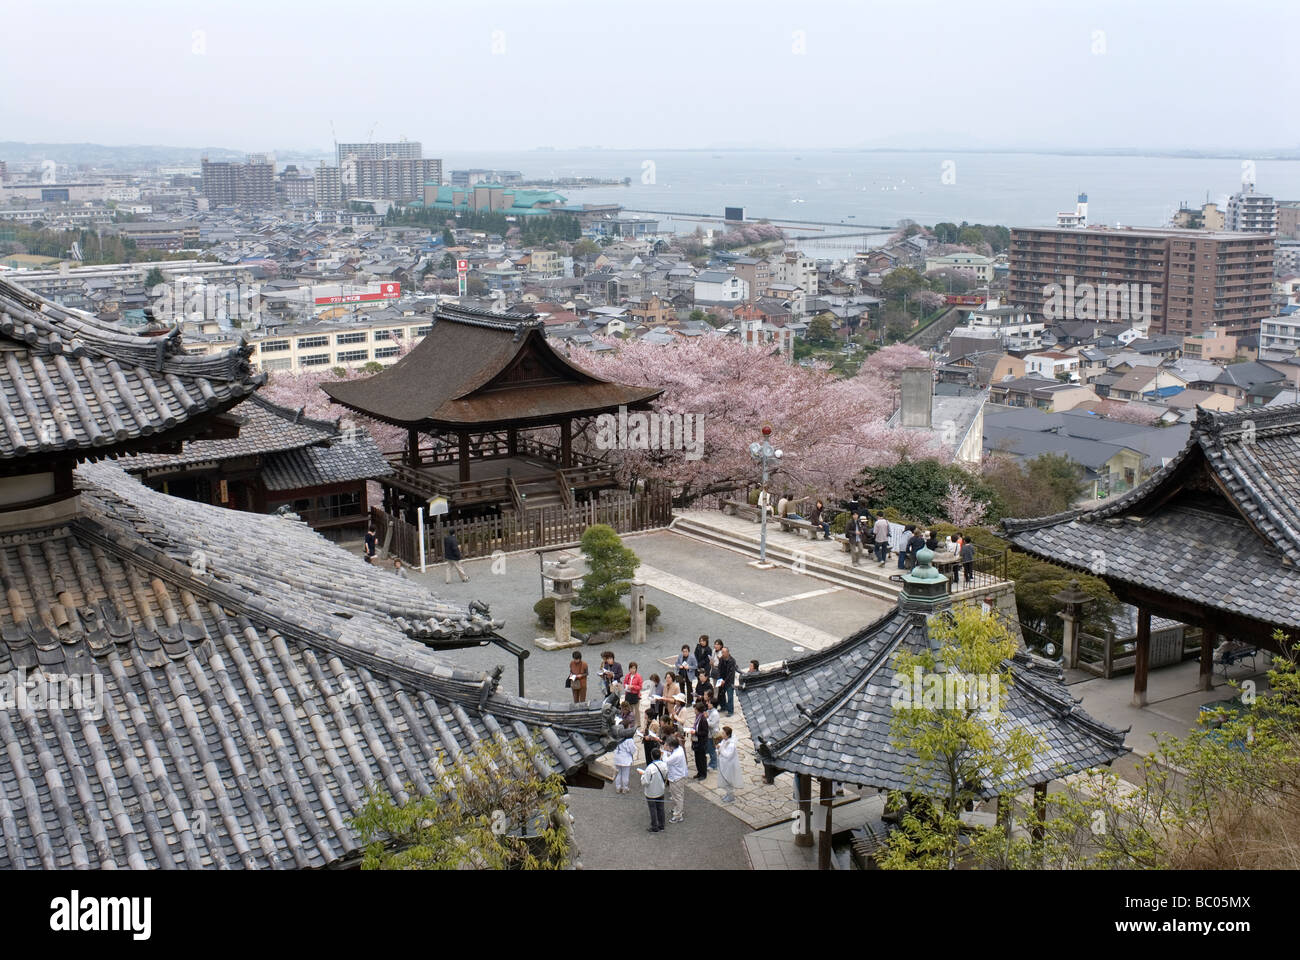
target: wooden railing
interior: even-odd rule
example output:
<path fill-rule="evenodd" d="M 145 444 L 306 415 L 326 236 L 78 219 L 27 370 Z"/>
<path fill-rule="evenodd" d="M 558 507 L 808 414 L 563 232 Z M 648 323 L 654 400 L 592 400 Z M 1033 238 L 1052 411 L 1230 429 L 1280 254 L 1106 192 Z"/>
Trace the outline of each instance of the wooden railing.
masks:
<path fill-rule="evenodd" d="M 417 449 L 420 466 L 443 466 L 459 463 L 459 445 L 442 439 L 422 442 Z M 472 438 L 469 447 L 471 459 L 499 459 L 511 456 L 507 434 L 503 432 L 494 432 Z M 562 452 L 559 446 L 530 436 L 518 436 L 516 446 L 516 455 L 536 457 L 558 463 L 562 458 Z M 577 465 L 601 466 L 605 462 L 593 456 L 573 451 L 570 459 Z M 390 463 L 406 462 L 408 450 L 404 449 L 390 450 L 384 454 Z"/>
<path fill-rule="evenodd" d="M 634 495 L 619 492 L 570 507 L 556 506 L 533 509 L 526 512 L 508 511 L 492 517 L 446 522 L 436 518 L 425 526 L 425 564 L 441 562 L 443 537 L 449 529 L 456 533 L 464 558 L 489 556 L 497 551 L 507 552 L 538 548 L 580 540 L 586 529 L 593 524 L 608 524 L 621 534 L 660 528 L 671 522 L 671 492 L 665 488 Z M 391 526 L 390 554 L 400 556 L 407 564 L 418 565 L 420 558 L 418 527 L 375 507 L 371 513 L 381 542 L 385 541 Z"/>
<path fill-rule="evenodd" d="M 571 508 L 575 506 L 575 502 L 573 494 L 573 490 L 570 486 L 564 470 L 555 471 L 556 481 L 562 504 L 567 508 Z"/>
<path fill-rule="evenodd" d="M 1100 637 L 1080 631 L 1078 668 L 1108 679 L 1117 674 L 1131 672 L 1135 666 L 1135 642 L 1133 638 Z M 1198 627 L 1187 626 L 1182 629 L 1181 645 L 1176 636 L 1178 627 L 1152 630 L 1150 667 L 1165 666 L 1199 656 L 1202 630 Z"/>

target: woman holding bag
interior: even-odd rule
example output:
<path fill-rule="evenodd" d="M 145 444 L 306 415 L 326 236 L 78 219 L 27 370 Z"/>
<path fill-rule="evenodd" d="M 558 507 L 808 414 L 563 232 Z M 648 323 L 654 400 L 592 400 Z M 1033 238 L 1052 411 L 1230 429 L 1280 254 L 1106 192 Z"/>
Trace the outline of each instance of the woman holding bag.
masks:
<path fill-rule="evenodd" d="M 584 703 L 587 698 L 588 665 L 582 661 L 581 652 L 574 650 L 569 668 L 569 677 L 565 684 L 572 690 L 574 703 Z"/>
<path fill-rule="evenodd" d="M 623 678 L 624 700 L 631 707 L 633 714 L 636 719 L 635 725 L 639 726 L 640 720 L 640 710 L 639 706 L 640 696 L 643 686 L 643 679 L 639 673 L 638 664 L 633 661 L 628 664 L 628 670 Z"/>

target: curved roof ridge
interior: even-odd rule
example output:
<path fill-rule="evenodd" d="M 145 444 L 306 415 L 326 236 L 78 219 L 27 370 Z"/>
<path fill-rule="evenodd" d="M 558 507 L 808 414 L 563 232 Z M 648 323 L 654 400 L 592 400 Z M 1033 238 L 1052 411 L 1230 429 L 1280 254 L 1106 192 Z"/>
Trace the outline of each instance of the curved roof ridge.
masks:
<path fill-rule="evenodd" d="M 244 379 L 252 369 L 248 361 L 253 349 L 242 335 L 239 343 L 215 354 L 191 355 L 183 351 L 181 326 L 175 326 L 165 333 L 147 335 L 80 311 L 71 310 L 6 278 L 0 277 L 0 333 L 43 353 L 79 357 L 91 354 L 158 372 L 182 373 L 194 376 L 212 376 L 227 380 Z"/>
<path fill-rule="evenodd" d="M 297 426 L 313 427 L 332 432 L 335 436 L 340 432 L 342 417 L 329 420 L 309 417 L 305 415 L 305 407 L 293 408 L 279 404 L 272 400 L 260 390 L 256 390 L 246 400 L 253 402 L 266 411 L 282 418 Z M 233 412 L 238 413 L 237 407 Z"/>

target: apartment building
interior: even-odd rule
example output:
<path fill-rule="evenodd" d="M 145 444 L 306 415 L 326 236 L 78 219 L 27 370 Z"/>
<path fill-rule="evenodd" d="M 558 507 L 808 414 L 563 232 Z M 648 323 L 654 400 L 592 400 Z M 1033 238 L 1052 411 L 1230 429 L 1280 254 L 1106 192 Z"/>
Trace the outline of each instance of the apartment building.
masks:
<path fill-rule="evenodd" d="M 1293 239 L 1300 239 L 1300 201 L 1277 201 L 1277 236 Z"/>
<path fill-rule="evenodd" d="M 366 158 L 349 156 L 344 159 L 340 168 L 344 199 L 363 197 L 407 201 L 423 197 L 426 182 L 440 182 L 443 162 L 438 159 L 406 158 Z"/>
<path fill-rule="evenodd" d="M 1276 234 L 1278 227 L 1278 216 L 1277 205 L 1274 198 L 1256 192 L 1254 184 L 1245 184 L 1243 189 L 1229 198 L 1225 214 L 1225 228 L 1230 231 L 1239 232 L 1258 232 Z"/>
<path fill-rule="evenodd" d="M 321 204 L 337 204 L 343 201 L 343 188 L 340 167 L 322 165 L 315 170 L 313 175 L 314 187 L 314 199 Z"/>
<path fill-rule="evenodd" d="M 1270 317 L 1262 321 L 1259 345 L 1262 359 L 1265 350 L 1273 354 L 1283 353 L 1289 356 L 1300 353 L 1300 314 Z"/>
<path fill-rule="evenodd" d="M 1066 316 L 1053 319 L 1089 319 L 1130 322 L 1144 327 L 1149 334 L 1189 335 L 1217 327 L 1232 335 L 1258 334 L 1260 320 L 1270 315 L 1274 241 L 1271 235 L 1182 229 L 1109 229 L 1095 228 L 1012 228 L 1009 262 L 1009 300 L 1034 314 L 1043 316 L 1049 303 L 1060 304 L 1062 290 L 1073 291 L 1065 297 Z M 1096 295 L 1088 307 L 1089 315 L 1074 315 L 1074 296 L 1081 297 L 1086 289 Z"/>
<path fill-rule="evenodd" d="M 423 157 L 421 141 L 402 141 L 395 142 L 343 143 L 336 144 L 336 163 L 341 167 L 348 156 L 369 160 L 393 159 L 402 160 L 417 160 Z"/>
<path fill-rule="evenodd" d="M 788 284 L 801 288 L 806 297 L 816 297 L 818 293 L 818 282 L 819 278 L 815 259 L 796 252 L 783 254 L 774 259 L 771 266 L 771 282 L 776 283 Z"/>
<path fill-rule="evenodd" d="M 764 296 L 773 281 L 771 264 L 764 259 L 749 257 L 741 257 L 734 260 L 730 264 L 735 274 L 743 279 L 748 285 L 751 297 Z"/>
<path fill-rule="evenodd" d="M 236 205 L 271 204 L 276 201 L 274 166 L 273 162 L 252 162 L 269 160 L 266 156 L 255 155 L 248 163 L 210 162 L 206 157 L 201 160 L 202 194 L 213 204 L 232 204 Z"/>
<path fill-rule="evenodd" d="M 178 222 L 134 222 L 122 224 L 117 230 L 124 239 L 131 239 L 139 249 L 177 251 L 197 243 L 200 238 L 200 225 L 196 222 L 188 221 Z"/>
<path fill-rule="evenodd" d="M 256 369 L 263 371 L 300 371 L 336 367 L 350 367 L 376 362 L 386 366 L 396 362 L 400 355 L 402 343 L 416 343 L 432 330 L 429 318 L 412 315 L 398 318 L 378 316 L 340 323 L 321 323 L 293 326 L 279 326 L 272 324 L 250 334 L 249 341 L 253 348 L 250 361 Z"/>

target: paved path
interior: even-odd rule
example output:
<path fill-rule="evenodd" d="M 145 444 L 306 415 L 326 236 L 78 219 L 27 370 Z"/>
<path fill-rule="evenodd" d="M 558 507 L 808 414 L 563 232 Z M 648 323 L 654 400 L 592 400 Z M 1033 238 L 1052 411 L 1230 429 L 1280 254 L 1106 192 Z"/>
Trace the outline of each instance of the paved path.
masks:
<path fill-rule="evenodd" d="M 643 563 L 638 569 L 638 575 L 650 586 L 667 593 L 700 605 L 746 625 L 786 639 L 796 645 L 819 651 L 837 642 L 842 638 L 769 611 L 764 603 L 753 603 L 740 599 Z M 782 602 L 822 595 L 825 591 L 816 590 L 774 601 Z"/>

